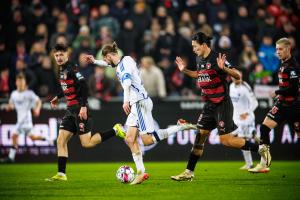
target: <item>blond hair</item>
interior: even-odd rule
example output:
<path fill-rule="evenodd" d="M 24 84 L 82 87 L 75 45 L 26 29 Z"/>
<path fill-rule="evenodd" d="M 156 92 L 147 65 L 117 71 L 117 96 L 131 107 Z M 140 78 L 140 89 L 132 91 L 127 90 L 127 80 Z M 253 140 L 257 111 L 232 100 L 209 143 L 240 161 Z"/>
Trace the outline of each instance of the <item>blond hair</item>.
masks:
<path fill-rule="evenodd" d="M 286 47 L 291 47 L 291 43 L 289 39 L 284 37 L 285 38 L 282 38 L 278 40 L 277 39 L 276 46 L 278 44 L 282 44 Z"/>

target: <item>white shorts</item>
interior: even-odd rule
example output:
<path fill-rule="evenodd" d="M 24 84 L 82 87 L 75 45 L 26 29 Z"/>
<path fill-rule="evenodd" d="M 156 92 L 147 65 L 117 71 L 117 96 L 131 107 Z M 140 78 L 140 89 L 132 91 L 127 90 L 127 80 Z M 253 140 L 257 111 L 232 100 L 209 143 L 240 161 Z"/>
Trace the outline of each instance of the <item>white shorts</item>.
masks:
<path fill-rule="evenodd" d="M 16 124 L 16 127 L 14 132 L 18 134 L 19 135 L 24 134 L 28 134 L 32 133 L 33 125 L 25 124 L 26 125 L 22 124 Z"/>
<path fill-rule="evenodd" d="M 246 120 L 234 119 L 235 124 L 239 127 L 234 131 L 234 135 L 238 135 L 236 136 L 246 138 L 250 139 L 254 137 L 254 134 L 256 130 L 255 125 L 255 118 L 254 114 L 249 114 Z"/>
<path fill-rule="evenodd" d="M 149 97 L 146 99 L 144 99 L 137 102 L 132 105 L 131 106 L 131 112 L 128 116 L 126 122 L 126 126 L 135 127 L 139 128 L 140 134 L 145 134 L 154 132 L 154 121 L 152 115 L 153 104 L 151 99 Z"/>

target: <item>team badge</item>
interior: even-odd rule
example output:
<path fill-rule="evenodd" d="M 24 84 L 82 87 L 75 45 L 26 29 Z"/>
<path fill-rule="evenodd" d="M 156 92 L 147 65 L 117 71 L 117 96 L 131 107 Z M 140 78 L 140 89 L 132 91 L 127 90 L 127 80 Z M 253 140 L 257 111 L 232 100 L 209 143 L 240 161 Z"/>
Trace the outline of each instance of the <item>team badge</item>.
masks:
<path fill-rule="evenodd" d="M 85 125 L 83 124 L 85 123 L 79 123 L 79 128 L 81 132 L 84 132 Z"/>
<path fill-rule="evenodd" d="M 211 63 L 206 63 L 206 68 L 209 69 L 211 68 Z"/>
<path fill-rule="evenodd" d="M 274 106 L 273 108 L 272 106 L 271 112 L 273 115 L 277 113 L 278 111 L 278 107 Z"/>
<path fill-rule="evenodd" d="M 219 127 L 224 128 L 225 124 L 224 121 L 220 121 L 219 123 Z"/>

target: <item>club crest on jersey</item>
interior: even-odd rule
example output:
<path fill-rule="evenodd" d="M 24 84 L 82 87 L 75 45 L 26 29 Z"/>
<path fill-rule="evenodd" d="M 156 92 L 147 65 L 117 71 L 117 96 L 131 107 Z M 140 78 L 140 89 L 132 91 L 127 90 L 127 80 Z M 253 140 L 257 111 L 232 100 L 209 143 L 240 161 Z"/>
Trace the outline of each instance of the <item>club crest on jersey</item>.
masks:
<path fill-rule="evenodd" d="M 210 69 L 211 67 L 211 63 L 206 63 L 206 69 Z"/>
<path fill-rule="evenodd" d="M 219 123 L 219 127 L 224 128 L 225 124 L 224 121 L 220 121 Z"/>
<path fill-rule="evenodd" d="M 284 69 L 284 67 L 280 67 L 280 72 L 283 73 Z"/>
<path fill-rule="evenodd" d="M 79 123 L 79 126 L 80 132 L 84 132 L 85 127 L 84 123 Z"/>
<path fill-rule="evenodd" d="M 278 107 L 274 106 L 271 110 L 271 112 L 273 115 L 277 113 L 278 111 Z"/>

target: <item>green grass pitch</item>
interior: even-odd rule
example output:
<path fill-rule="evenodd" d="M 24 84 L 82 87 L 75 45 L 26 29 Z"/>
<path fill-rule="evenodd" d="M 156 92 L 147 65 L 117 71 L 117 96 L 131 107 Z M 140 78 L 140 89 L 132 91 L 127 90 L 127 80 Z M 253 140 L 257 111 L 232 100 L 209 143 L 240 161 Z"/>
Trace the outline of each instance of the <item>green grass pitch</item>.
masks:
<path fill-rule="evenodd" d="M 300 161 L 288 162 L 273 161 L 271 168 L 271 172 L 267 174 L 251 174 L 237 169 L 244 163 L 240 162 L 200 162 L 196 171 L 196 178 L 191 182 L 176 182 L 171 180 L 169 176 L 177 174 L 183 170 L 186 164 L 183 162 L 145 162 L 150 179 L 141 185 L 133 186 L 119 183 L 115 177 L 115 173 L 119 166 L 126 164 L 134 167 L 134 163 L 71 163 L 67 166 L 68 182 L 45 182 L 44 179 L 55 174 L 56 170 L 56 164 L 24 164 L 0 165 L 0 200 L 11 199 L 61 199 L 65 200 L 70 199 L 127 199 L 131 200 L 140 199 L 167 199 L 178 200 L 186 199 L 190 200 L 195 199 L 213 200 L 224 199 L 249 199 L 253 200 L 282 199 L 290 200 L 295 199 L 300 199 Z"/>

